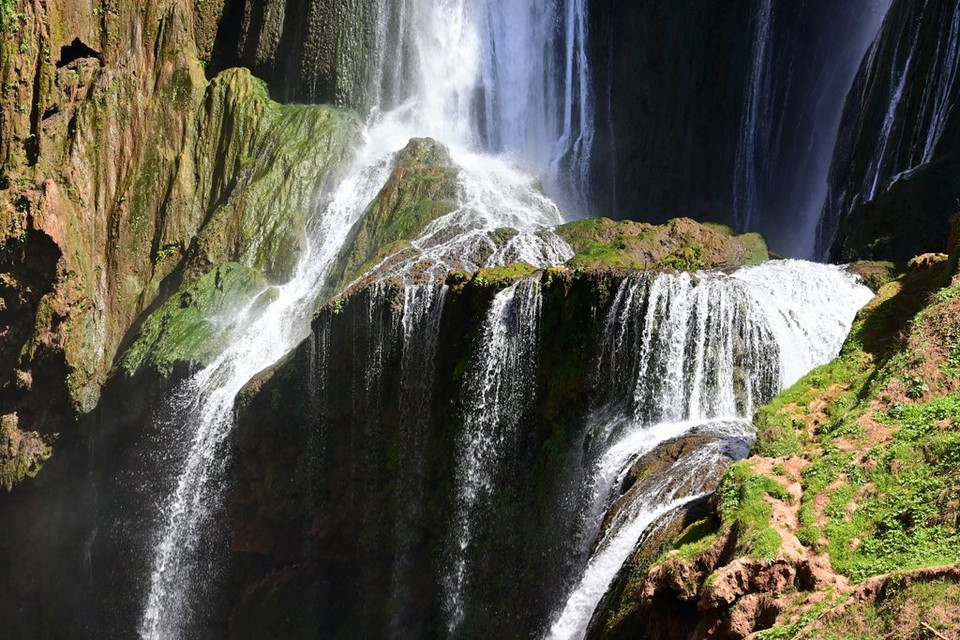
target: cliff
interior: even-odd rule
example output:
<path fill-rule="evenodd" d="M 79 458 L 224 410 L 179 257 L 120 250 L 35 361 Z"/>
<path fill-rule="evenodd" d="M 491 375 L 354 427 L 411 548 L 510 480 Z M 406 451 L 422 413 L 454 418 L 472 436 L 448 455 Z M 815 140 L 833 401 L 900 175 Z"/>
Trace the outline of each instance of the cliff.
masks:
<path fill-rule="evenodd" d="M 958 179 L 958 147 L 960 120 L 953 106 L 960 97 L 960 83 L 956 82 L 958 61 L 957 40 L 960 35 L 960 7 L 949 1 L 894 0 L 880 33 L 862 65 L 847 100 L 828 183 L 829 189 L 819 228 L 818 241 L 821 254 L 836 260 L 872 259 L 891 260 L 903 264 L 915 254 L 941 250 L 960 190 Z"/>
<path fill-rule="evenodd" d="M 679 220 L 660 226 L 602 221 L 577 222 L 558 231 L 582 251 L 565 266 L 539 270 L 525 263 L 449 275 L 444 282 L 409 284 L 398 278 L 357 282 L 321 309 L 310 336 L 289 358 L 251 381 L 238 401 L 233 490 L 228 501 L 232 553 L 227 591 L 233 610 L 226 612 L 232 637 L 258 637 L 270 629 L 292 634 L 308 628 L 327 637 L 432 633 L 449 619 L 448 599 L 458 541 L 467 526 L 472 543 L 462 559 L 478 577 L 459 587 L 465 615 L 458 632 L 467 637 L 532 634 L 563 595 L 571 570 L 591 549 L 581 544 L 579 514 L 559 506 L 577 501 L 589 470 L 581 463 L 593 438 L 590 416 L 611 392 L 597 374 L 597 359 L 613 300 L 624 279 L 676 268 L 734 268 L 757 254 L 762 238 L 741 239 L 727 229 Z M 692 455 L 712 438 L 699 435 L 669 441 L 634 466 L 632 492 L 642 491 L 664 477 L 674 462 Z M 498 345 L 507 350 L 508 367 L 483 383 L 488 351 Z M 712 473 L 687 486 L 689 493 L 713 490 L 730 458 L 721 457 Z M 511 310 L 492 326 L 491 313 L 508 298 Z M 476 502 L 463 504 L 464 483 L 475 487 Z M 517 335 L 495 343 L 497 326 Z M 625 484 L 620 507 L 632 498 L 631 485 Z"/>
<path fill-rule="evenodd" d="M 287 276 L 303 243 L 305 221 L 317 188 L 349 152 L 358 124 L 357 117 L 330 107 L 283 107 L 270 101 L 264 86 L 243 70 L 231 70 L 207 82 L 203 68 L 209 58 L 208 30 L 220 20 L 218 3 L 105 4 L 98 9 L 52 2 L 42 8 L 30 3 L 3 4 L 2 72 L 5 98 L 0 120 L 1 203 L 0 218 L 4 348 L 1 370 L 0 414 L 18 414 L 20 429 L 67 448 L 75 438 L 75 416 L 92 410 L 129 330 L 174 292 L 229 261 L 241 264 L 276 282 Z"/>

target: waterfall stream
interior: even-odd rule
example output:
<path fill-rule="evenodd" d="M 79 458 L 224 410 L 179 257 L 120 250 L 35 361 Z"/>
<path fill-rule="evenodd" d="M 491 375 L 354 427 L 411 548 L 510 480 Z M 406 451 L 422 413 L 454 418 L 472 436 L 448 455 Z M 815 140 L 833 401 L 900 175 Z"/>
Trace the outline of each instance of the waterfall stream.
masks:
<path fill-rule="evenodd" d="M 593 448 L 599 452 L 583 512 L 586 540 L 600 539 L 549 630 L 549 638 L 583 638 L 598 603 L 650 525 L 663 515 L 696 498 L 704 490 L 696 485 L 720 459 L 746 456 L 751 435 L 750 418 L 755 408 L 816 366 L 835 358 L 858 310 L 871 299 L 873 293 L 841 268 L 798 261 L 780 261 L 740 270 L 729 276 L 715 273 L 645 275 L 624 279 L 608 315 L 599 372 L 609 393 L 597 409 Z M 602 532 L 603 514 L 619 497 L 615 491 L 634 462 L 661 443 L 694 432 L 711 435 L 713 442 L 677 462 L 667 473 L 639 489 Z"/>
<path fill-rule="evenodd" d="M 827 178 L 847 95 L 865 53 L 877 34 L 892 0 L 851 0 L 841 3 L 789 2 L 760 0 L 754 14 L 752 59 L 747 78 L 746 103 L 742 115 L 733 182 L 736 225 L 741 229 L 763 232 L 776 250 L 798 257 L 811 258 L 815 252 L 815 232 L 827 192 Z"/>
<path fill-rule="evenodd" d="M 178 474 L 161 507 L 152 547 L 152 568 L 139 631 L 143 639 L 189 637 L 206 579 L 204 528 L 221 503 L 235 398 L 249 380 L 279 360 L 310 334 L 310 320 L 350 232 L 391 175 L 394 154 L 413 137 L 432 136 L 448 147 L 459 172 L 460 196 L 454 211 L 432 223 L 412 245 L 419 255 L 390 274 L 405 280 L 403 314 L 393 326 L 403 337 L 402 472 L 391 498 L 397 505 L 394 572 L 388 577 L 396 618 L 407 595 L 408 558 L 416 545 L 417 498 L 423 486 L 421 430 L 429 410 L 437 335 L 447 293 L 441 285 L 407 282 L 407 265 L 427 263 L 434 281 L 453 264 L 469 270 L 522 260 L 538 266 L 562 264 L 573 252 L 550 228 L 563 220 L 559 206 L 540 189 L 538 174 L 544 176 L 547 192 L 582 213 L 586 207 L 594 112 L 590 90 L 585 0 L 537 0 L 525 8 L 509 0 L 404 0 L 380 4 L 376 98 L 362 144 L 340 183 L 319 197 L 307 247 L 292 278 L 235 316 L 225 329 L 227 349 L 180 385 L 161 421 L 176 421 L 188 436 L 170 456 Z M 597 405 L 588 494 L 582 506 L 584 527 L 597 535 L 618 481 L 635 459 L 667 440 L 700 429 L 717 440 L 680 464 L 664 482 L 646 487 L 608 526 L 556 616 L 551 633 L 558 638 L 582 635 L 599 600 L 650 523 L 700 492 L 680 496 L 675 477 L 696 474 L 722 456 L 742 455 L 751 410 L 805 372 L 835 355 L 856 311 L 870 295 L 840 268 L 784 261 L 725 275 L 716 273 L 643 275 L 624 280 L 608 318 L 599 374 L 609 381 L 607 396 Z M 465 374 L 465 396 L 454 474 L 452 527 L 439 574 L 447 634 L 461 634 L 466 595 L 475 577 L 472 556 L 477 526 L 487 515 L 502 459 L 517 441 L 525 408 L 534 400 L 542 299 L 540 281 L 526 278 L 496 294 L 485 317 L 477 354 Z M 383 353 L 371 347 L 364 381 L 372 387 L 383 377 Z M 318 335 L 311 345 L 316 363 L 327 363 L 330 335 Z M 469 259 L 485 243 L 490 257 L 475 263 Z M 500 240 L 502 228 L 515 230 L 507 241 Z M 382 292 L 370 298 L 371 317 Z"/>
<path fill-rule="evenodd" d="M 461 441 L 457 449 L 455 535 L 454 548 L 444 578 L 448 633 L 454 635 L 464 616 L 463 592 L 469 579 L 469 555 L 474 521 L 484 515 L 485 502 L 497 484 L 496 471 L 516 446 L 521 417 L 533 398 L 537 355 L 539 346 L 539 323 L 542 300 L 539 280 L 524 279 L 498 293 L 491 304 L 483 326 L 479 353 L 471 370 L 467 375 L 466 392 L 467 400 Z"/>
<path fill-rule="evenodd" d="M 540 192 L 536 175 L 517 168 L 513 162 L 537 156 L 532 168 L 563 164 L 557 158 L 570 156 L 569 164 L 586 166 L 589 149 L 589 110 L 582 105 L 586 97 L 583 2 L 537 7 L 566 17 L 566 39 L 566 55 L 571 56 L 555 89 L 547 77 L 538 78 L 551 88 L 540 114 L 506 106 L 516 96 L 487 91 L 489 110 L 501 110 L 484 135 L 498 141 L 492 148 L 506 155 L 485 156 L 475 100 L 483 73 L 495 74 L 506 92 L 514 82 L 532 82 L 540 68 L 525 69 L 510 81 L 505 74 L 513 63 L 502 49 L 505 32 L 494 23 L 515 5 L 491 0 L 480 7 L 465 0 L 430 1 L 382 2 L 380 18 L 376 109 L 349 171 L 333 192 L 320 199 L 306 249 L 291 280 L 277 288 L 271 303 L 252 304 L 226 327 L 228 348 L 208 365 L 182 383 L 159 421 L 180 423 L 187 435 L 180 455 L 178 476 L 161 510 L 152 553 L 152 569 L 139 631 L 142 638 L 174 638 L 183 636 L 197 613 L 196 602 L 208 577 L 200 559 L 204 551 L 202 529 L 219 505 L 227 462 L 225 442 L 233 426 L 233 404 L 238 393 L 252 377 L 281 358 L 308 335 L 310 317 L 349 232 L 390 176 L 393 154 L 415 136 L 433 136 L 448 146 L 460 172 L 461 203 L 457 210 L 432 224 L 415 246 L 443 272 L 446 259 L 467 254 L 476 242 L 489 242 L 496 229 L 513 228 L 519 232 L 482 264 L 466 265 L 475 268 L 522 260 L 542 266 L 563 263 L 573 251 L 548 228 L 563 221 L 558 206 Z M 537 12 L 531 14 L 525 42 L 530 47 L 545 33 L 553 34 L 550 22 Z M 464 484 L 482 490 L 482 463 L 465 473 Z M 551 118 L 539 134 L 526 125 L 556 111 L 561 103 L 563 118 Z M 553 64 L 553 44 L 532 54 L 544 64 Z M 529 96 L 536 96 L 547 86 L 529 85 Z"/>

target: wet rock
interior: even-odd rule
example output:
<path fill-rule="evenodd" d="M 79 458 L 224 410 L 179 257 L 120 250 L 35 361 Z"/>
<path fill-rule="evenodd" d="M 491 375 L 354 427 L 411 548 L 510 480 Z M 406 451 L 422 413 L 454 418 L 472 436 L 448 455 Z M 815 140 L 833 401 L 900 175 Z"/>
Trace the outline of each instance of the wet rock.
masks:
<path fill-rule="evenodd" d="M 394 156 L 392 174 L 349 235 L 330 280 L 334 284 L 328 289 L 335 292 L 392 254 L 403 254 L 410 241 L 417 239 L 430 222 L 456 209 L 459 192 L 459 169 L 455 167 L 446 147 L 431 139 L 411 139 L 407 145 Z M 389 273 L 389 264 L 380 270 Z M 394 255 L 397 260 L 406 255 Z"/>

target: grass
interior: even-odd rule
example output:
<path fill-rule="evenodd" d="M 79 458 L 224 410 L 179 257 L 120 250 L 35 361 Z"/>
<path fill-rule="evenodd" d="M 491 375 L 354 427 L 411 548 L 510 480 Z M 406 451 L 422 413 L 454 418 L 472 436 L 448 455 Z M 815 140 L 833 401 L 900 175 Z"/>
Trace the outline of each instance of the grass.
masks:
<path fill-rule="evenodd" d="M 889 586 L 887 596 L 879 602 L 862 601 L 850 603 L 841 615 L 826 616 L 820 625 L 796 636 L 803 639 L 821 638 L 825 640 L 904 640 L 918 638 L 936 638 L 933 632 L 940 633 L 954 631 L 960 615 L 960 585 L 951 580 L 939 580 L 930 582 L 919 582 L 899 588 L 896 584 Z M 789 638 L 795 636 L 776 636 L 761 634 L 762 640 L 770 640 L 774 638 Z M 795 633 L 812 622 L 797 627 Z"/>
<path fill-rule="evenodd" d="M 764 499 L 768 496 L 788 502 L 793 498 L 778 482 L 763 475 L 755 473 L 749 463 L 743 461 L 733 464 L 716 491 L 718 512 L 724 525 L 737 527 L 738 541 L 738 553 L 757 559 L 775 559 L 782 543 L 781 535 L 771 526 L 772 506 Z"/>

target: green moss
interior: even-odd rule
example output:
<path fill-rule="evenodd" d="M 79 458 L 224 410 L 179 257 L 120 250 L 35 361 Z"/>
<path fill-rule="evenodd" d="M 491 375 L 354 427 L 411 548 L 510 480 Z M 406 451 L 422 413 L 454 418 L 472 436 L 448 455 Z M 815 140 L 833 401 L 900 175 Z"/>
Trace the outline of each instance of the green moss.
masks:
<path fill-rule="evenodd" d="M 891 422 L 899 428 L 891 442 L 875 447 L 869 454 L 870 464 L 867 470 L 847 464 L 842 484 L 833 488 L 825 515 L 825 529 L 834 568 L 857 580 L 896 569 L 907 569 L 960 562 L 960 532 L 955 510 L 960 501 L 960 395 L 950 395 L 921 405 L 912 405 Z M 824 479 L 808 487 L 811 500 L 826 487 Z"/>
<path fill-rule="evenodd" d="M 138 338 L 122 357 L 121 366 L 130 376 L 144 366 L 149 366 L 163 376 L 169 375 L 177 362 L 206 361 L 220 348 L 221 331 L 229 321 L 230 315 L 264 289 L 264 281 L 258 271 L 233 263 L 227 263 L 204 275 L 192 286 L 173 296 L 146 319 L 140 328 Z"/>
<path fill-rule="evenodd" d="M 484 289 L 498 290 L 510 285 L 517 280 L 531 276 L 539 271 L 538 267 L 522 262 L 517 262 L 505 266 L 481 269 L 474 274 L 471 280 L 471 285 Z"/>
<path fill-rule="evenodd" d="M 948 579 L 925 581 L 912 581 L 908 586 L 900 586 L 896 576 L 890 582 L 880 600 L 853 600 L 837 613 L 822 616 L 822 623 L 812 627 L 815 617 L 805 616 L 798 623 L 791 626 L 794 636 L 760 634 L 762 639 L 795 637 L 805 639 L 822 638 L 826 640 L 856 640 L 926 638 L 945 637 L 956 629 L 957 613 L 960 609 L 960 587 L 955 580 Z"/>
<path fill-rule="evenodd" d="M 673 545 L 680 557 L 687 561 L 692 561 L 711 546 L 719 537 L 716 525 L 712 518 L 706 518 L 692 524 L 683 531 L 675 541 Z"/>
<path fill-rule="evenodd" d="M 883 286 L 874 302 L 860 313 L 838 359 L 814 371 L 762 408 L 755 417 L 758 435 L 755 453 L 768 456 L 802 455 L 812 462 L 803 472 L 799 541 L 807 546 L 818 547 L 825 539 L 833 568 L 857 581 L 894 570 L 960 562 L 960 443 L 960 393 L 934 389 L 928 359 L 939 353 L 946 371 L 951 368 L 951 341 L 956 339 L 953 286 L 937 289 L 943 277 L 934 272 L 904 277 Z M 893 431 L 891 439 L 868 442 L 862 419 L 883 423 Z M 879 411 L 881 397 L 894 382 L 908 400 Z M 808 438 L 808 428 L 815 423 L 815 438 Z"/>
<path fill-rule="evenodd" d="M 350 234 L 331 278 L 333 291 L 337 291 L 394 252 L 405 248 L 423 233 L 429 223 L 451 212 L 456 208 L 459 195 L 459 171 L 454 165 L 446 148 L 432 139 L 412 139 L 407 146 L 395 155 L 393 173 Z"/>
<path fill-rule="evenodd" d="M 737 267 L 747 264 L 757 264 L 768 259 L 766 243 L 758 234 L 737 234 L 727 226 L 713 223 L 698 223 L 690 219 L 678 218 L 660 226 L 626 221 L 617 222 L 604 218 L 576 220 L 557 228 L 557 233 L 569 243 L 577 254 L 566 265 L 574 269 L 616 268 L 694 270 L 721 267 Z"/>
<path fill-rule="evenodd" d="M 874 292 L 878 292 L 881 288 L 893 280 L 896 273 L 896 267 L 893 262 L 875 261 L 858 261 L 849 265 L 848 269 L 862 277 L 866 285 L 871 288 Z"/>
<path fill-rule="evenodd" d="M 764 263 L 769 260 L 769 248 L 764 238 L 759 233 L 746 233 L 737 237 L 745 248 L 744 264 L 749 265 L 756 265 Z"/>
<path fill-rule="evenodd" d="M 743 461 L 733 464 L 718 487 L 716 494 L 718 512 L 725 526 L 735 526 L 737 533 L 737 552 L 758 559 L 775 559 L 782 543 L 782 537 L 770 525 L 773 507 L 764 499 L 769 496 L 779 500 L 788 501 L 792 499 L 789 493 L 777 482 L 763 475 L 755 473 L 748 462 Z"/>

